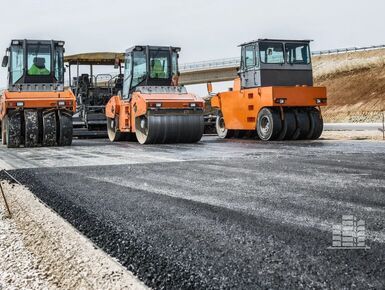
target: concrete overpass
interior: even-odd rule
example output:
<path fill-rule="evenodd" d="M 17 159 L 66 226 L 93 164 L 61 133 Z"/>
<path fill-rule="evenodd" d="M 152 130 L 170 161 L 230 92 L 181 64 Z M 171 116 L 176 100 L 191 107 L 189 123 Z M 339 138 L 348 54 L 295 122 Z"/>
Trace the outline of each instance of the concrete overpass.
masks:
<path fill-rule="evenodd" d="M 181 73 L 180 80 L 180 84 L 186 85 L 199 84 L 210 82 L 231 81 L 237 77 L 237 70 L 239 66 L 240 62 L 240 57 L 236 58 L 230 58 L 215 60 L 182 64 L 180 65 L 179 69 Z"/>

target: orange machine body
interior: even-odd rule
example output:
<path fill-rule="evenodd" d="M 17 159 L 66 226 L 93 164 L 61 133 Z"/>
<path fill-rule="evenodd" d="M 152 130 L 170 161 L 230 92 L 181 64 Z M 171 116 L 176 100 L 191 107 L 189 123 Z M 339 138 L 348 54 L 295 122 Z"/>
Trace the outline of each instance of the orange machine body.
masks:
<path fill-rule="evenodd" d="M 106 117 L 117 120 L 119 131 L 132 133 L 136 132 L 135 125 L 135 118 L 141 116 L 148 114 L 167 114 L 169 109 L 172 115 L 178 112 L 178 114 L 182 114 L 186 111 L 191 110 L 191 104 L 194 103 L 196 108 L 202 110 L 204 106 L 204 101 L 192 94 L 187 93 L 169 94 L 161 94 L 157 93 L 151 94 L 136 92 L 135 91 L 130 99 L 123 99 L 119 96 L 113 96 L 106 106 Z M 157 108 L 157 104 L 161 104 L 161 106 Z"/>
<path fill-rule="evenodd" d="M 211 100 L 211 105 L 221 110 L 227 129 L 240 130 L 255 130 L 257 123 L 257 117 L 261 109 L 265 108 L 305 107 L 318 107 L 327 105 L 326 88 L 322 87 L 293 86 L 287 87 L 283 86 L 263 87 L 240 90 L 240 78 L 234 80 L 234 87 L 232 91 L 222 92 L 214 96 Z M 284 119 L 284 114 L 281 114 L 281 118 Z M 284 99 L 284 103 L 279 102 Z"/>
<path fill-rule="evenodd" d="M 16 92 L 12 92 L 5 90 L 0 98 L 0 120 L 2 120 L 9 110 L 19 109 L 62 109 L 66 109 L 75 112 L 76 108 L 76 98 L 71 90 L 42 92 L 42 91 L 35 92 L 27 91 Z"/>

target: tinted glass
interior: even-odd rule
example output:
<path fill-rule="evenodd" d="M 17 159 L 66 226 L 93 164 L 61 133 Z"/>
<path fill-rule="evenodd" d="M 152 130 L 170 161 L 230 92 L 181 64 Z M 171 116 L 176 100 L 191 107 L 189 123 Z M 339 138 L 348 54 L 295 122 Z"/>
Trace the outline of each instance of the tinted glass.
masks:
<path fill-rule="evenodd" d="M 136 51 L 134 52 L 133 53 L 133 76 L 131 88 L 135 87 L 136 86 L 145 79 L 147 75 L 146 60 L 145 52 L 143 51 Z"/>
<path fill-rule="evenodd" d="M 245 61 L 246 67 L 253 67 L 255 64 L 255 59 L 254 46 L 247 46 L 245 49 Z"/>
<path fill-rule="evenodd" d="M 129 55 L 127 55 L 125 60 L 125 64 L 124 77 L 125 77 L 123 85 L 123 98 L 128 98 L 129 96 L 129 88 L 131 80 L 131 68 L 132 70 L 131 63 L 131 56 Z"/>
<path fill-rule="evenodd" d="M 23 69 L 24 63 L 23 64 L 24 59 L 23 52 L 23 48 L 20 46 L 15 46 L 11 48 L 11 69 L 12 83 L 14 84 L 22 77 L 23 73 Z"/>
<path fill-rule="evenodd" d="M 41 45 L 38 44 L 34 45 L 28 45 L 27 57 L 27 61 L 28 75 L 48 75 L 52 72 L 50 72 L 51 68 L 51 50 L 50 45 Z"/>
<path fill-rule="evenodd" d="M 151 50 L 150 53 L 150 78 L 157 79 L 166 79 L 170 78 L 169 65 L 169 51 L 157 50 Z"/>
<path fill-rule="evenodd" d="M 55 53 L 55 77 L 57 81 L 62 83 L 63 81 L 64 74 L 63 57 L 63 48 L 61 47 L 57 47 Z"/>
<path fill-rule="evenodd" d="M 291 43 L 287 43 L 285 47 L 286 49 L 286 59 L 288 63 L 293 64 L 310 64 L 310 49 L 308 44 Z"/>
<path fill-rule="evenodd" d="M 259 45 L 260 55 L 260 59 L 261 63 L 272 64 L 280 64 L 284 63 L 284 53 L 283 44 L 281 43 L 276 43 L 260 42 Z"/>
<path fill-rule="evenodd" d="M 172 55 L 172 75 L 177 75 L 178 69 L 178 54 L 175 52 L 173 52 Z"/>

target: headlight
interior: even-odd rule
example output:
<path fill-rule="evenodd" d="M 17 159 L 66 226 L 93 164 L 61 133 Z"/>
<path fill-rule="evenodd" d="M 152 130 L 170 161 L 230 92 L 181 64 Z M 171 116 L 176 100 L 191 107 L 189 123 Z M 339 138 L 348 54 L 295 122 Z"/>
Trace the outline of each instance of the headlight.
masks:
<path fill-rule="evenodd" d="M 323 104 L 327 102 L 327 99 L 323 98 L 317 98 L 316 101 L 317 104 Z"/>
<path fill-rule="evenodd" d="M 285 98 L 277 98 L 276 100 L 275 98 L 275 103 L 280 104 L 285 104 L 286 100 Z"/>

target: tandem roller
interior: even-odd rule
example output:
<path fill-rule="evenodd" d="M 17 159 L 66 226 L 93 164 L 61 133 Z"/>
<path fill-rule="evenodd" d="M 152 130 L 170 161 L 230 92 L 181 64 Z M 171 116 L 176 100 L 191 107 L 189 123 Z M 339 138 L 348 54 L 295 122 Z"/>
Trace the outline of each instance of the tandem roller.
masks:
<path fill-rule="evenodd" d="M 126 51 L 125 62 L 131 65 L 125 71 L 123 89 L 117 96 L 112 96 L 106 106 L 107 128 L 108 136 L 111 141 L 136 140 L 141 144 L 186 143 L 195 143 L 201 139 L 204 129 L 204 101 L 194 95 L 187 92 L 185 87 L 178 85 L 178 54 L 181 48 L 173 47 L 147 46 L 134 46 Z"/>

